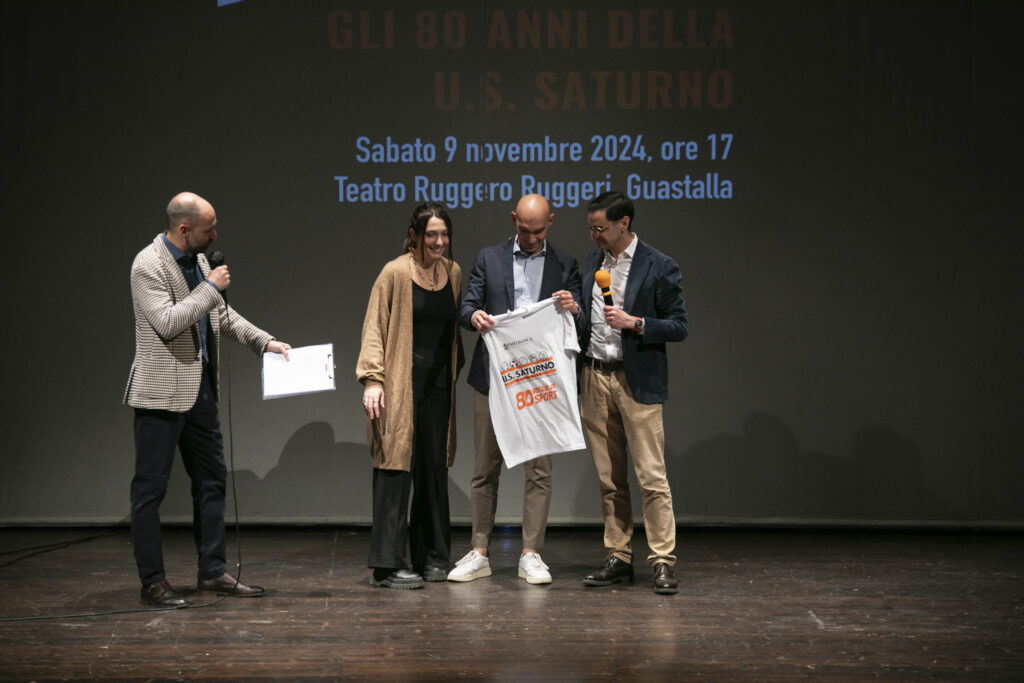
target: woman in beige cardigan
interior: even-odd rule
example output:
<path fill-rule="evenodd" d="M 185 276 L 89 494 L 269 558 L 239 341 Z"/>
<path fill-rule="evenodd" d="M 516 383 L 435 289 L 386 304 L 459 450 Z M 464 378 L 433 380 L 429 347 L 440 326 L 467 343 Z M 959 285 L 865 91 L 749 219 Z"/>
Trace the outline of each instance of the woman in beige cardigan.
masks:
<path fill-rule="evenodd" d="M 450 552 L 450 531 L 447 472 L 455 453 L 455 380 L 462 364 L 462 349 L 456 318 L 461 295 L 461 270 L 450 256 L 452 223 L 442 204 L 428 203 L 415 208 L 405 244 L 405 253 L 385 265 L 372 288 L 363 328 L 361 350 L 356 369 L 357 378 L 364 386 L 363 405 L 367 418 L 367 437 L 373 468 L 373 525 L 368 566 L 373 570 L 370 585 L 406 589 L 423 588 L 423 581 L 446 581 Z M 412 562 L 412 572 L 405 559 L 408 545 Z M 411 513 L 408 505 L 412 488 Z"/>

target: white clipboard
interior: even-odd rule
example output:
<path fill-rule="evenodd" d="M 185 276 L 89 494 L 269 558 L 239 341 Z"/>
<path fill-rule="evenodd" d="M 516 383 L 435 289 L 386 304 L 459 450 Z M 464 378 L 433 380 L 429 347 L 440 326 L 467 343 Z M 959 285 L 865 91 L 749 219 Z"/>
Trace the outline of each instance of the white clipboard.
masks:
<path fill-rule="evenodd" d="M 262 379 L 264 400 L 310 393 L 335 390 L 333 344 L 323 344 L 289 349 L 289 360 L 285 360 L 283 355 L 271 352 L 264 352 L 263 357 Z"/>

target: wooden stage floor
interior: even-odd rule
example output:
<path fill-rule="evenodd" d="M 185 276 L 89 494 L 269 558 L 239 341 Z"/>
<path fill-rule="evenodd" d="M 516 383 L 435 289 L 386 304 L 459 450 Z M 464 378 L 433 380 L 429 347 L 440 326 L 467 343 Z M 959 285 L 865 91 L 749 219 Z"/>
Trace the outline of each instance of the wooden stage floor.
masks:
<path fill-rule="evenodd" d="M 640 563 L 635 585 L 585 589 L 579 579 L 603 559 L 601 531 L 593 528 L 551 528 L 543 554 L 555 579 L 550 586 L 530 586 L 517 577 L 518 533 L 501 534 L 492 545 L 493 577 L 465 584 L 430 583 L 422 590 L 404 591 L 370 588 L 365 561 L 370 537 L 366 528 L 305 527 L 301 528 L 242 528 L 243 577 L 270 589 L 262 599 L 227 599 L 205 608 L 86 616 L 81 613 L 141 609 L 127 530 L 0 528 L 0 617 L 57 617 L 44 620 L 0 622 L 0 679 L 204 680 L 325 680 L 346 679 L 423 680 L 798 680 L 1024 680 L 1024 538 L 1017 534 L 681 530 L 678 539 L 680 594 L 662 597 L 652 592 L 650 568 Z M 169 579 L 177 588 L 194 586 L 194 551 L 188 529 L 170 528 L 163 539 Z M 97 532 L 108 535 L 6 564 L 25 554 L 7 551 L 86 537 Z M 458 558 L 468 549 L 469 531 L 456 529 L 453 555 Z M 229 533 L 229 562 L 236 562 L 236 537 Z"/>

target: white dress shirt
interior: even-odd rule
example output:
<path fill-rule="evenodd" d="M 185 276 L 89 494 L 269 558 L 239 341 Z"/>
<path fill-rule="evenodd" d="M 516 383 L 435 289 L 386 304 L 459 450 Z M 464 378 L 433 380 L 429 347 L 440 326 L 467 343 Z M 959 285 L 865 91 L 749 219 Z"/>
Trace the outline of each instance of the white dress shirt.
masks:
<path fill-rule="evenodd" d="M 587 355 L 601 361 L 621 361 L 623 357 L 622 346 L 622 330 L 610 328 L 605 321 L 604 310 L 605 303 L 601 289 L 595 282 L 592 292 L 591 334 Z M 634 232 L 632 241 L 616 259 L 606 250 L 602 267 L 611 274 L 612 299 L 615 306 L 622 308 L 625 289 L 638 241 L 638 236 Z"/>

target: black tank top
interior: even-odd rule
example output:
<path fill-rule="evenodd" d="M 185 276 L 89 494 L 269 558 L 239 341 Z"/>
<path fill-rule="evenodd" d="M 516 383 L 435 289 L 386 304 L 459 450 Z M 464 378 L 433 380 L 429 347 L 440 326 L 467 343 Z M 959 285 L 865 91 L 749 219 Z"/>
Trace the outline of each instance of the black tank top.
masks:
<path fill-rule="evenodd" d="M 455 302 L 450 284 L 446 285 L 437 291 L 430 291 L 413 282 L 413 391 L 414 399 L 439 391 L 450 391 L 451 350 L 457 314 Z"/>

